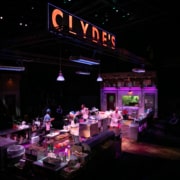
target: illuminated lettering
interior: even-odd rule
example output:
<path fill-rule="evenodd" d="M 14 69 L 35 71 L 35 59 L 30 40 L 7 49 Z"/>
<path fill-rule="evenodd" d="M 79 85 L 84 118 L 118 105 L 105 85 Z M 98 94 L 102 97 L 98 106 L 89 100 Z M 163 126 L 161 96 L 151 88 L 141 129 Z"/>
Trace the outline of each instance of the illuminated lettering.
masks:
<path fill-rule="evenodd" d="M 83 33 L 83 37 L 86 38 L 86 35 L 89 24 L 87 22 L 84 26 L 84 23 L 81 19 L 80 21 Z"/>
<path fill-rule="evenodd" d="M 78 34 L 76 32 L 72 31 L 73 29 L 73 18 L 70 14 L 69 17 L 69 32 L 75 35 Z"/>
<path fill-rule="evenodd" d="M 56 30 L 61 31 L 62 35 L 65 33 L 78 38 L 78 39 L 82 38 L 102 46 L 112 48 L 110 49 L 115 49 L 116 40 L 114 35 L 98 27 L 79 18 L 61 9 L 49 4 L 49 19 L 48 17 L 49 23 L 49 29 L 53 32 L 58 31 Z M 67 27 L 64 29 L 60 27 L 62 27 Z M 67 29 L 68 27 L 68 31 Z"/>
<path fill-rule="evenodd" d="M 115 49 L 115 36 L 113 36 L 111 37 L 112 49 Z"/>
<path fill-rule="evenodd" d="M 92 41 L 96 43 L 98 43 L 99 39 L 100 39 L 99 32 L 97 28 L 93 26 L 92 29 Z"/>
<path fill-rule="evenodd" d="M 54 9 L 52 12 L 52 23 L 55 28 L 55 29 L 59 29 L 59 24 L 57 22 L 57 18 L 58 14 L 62 19 L 63 17 L 63 12 L 62 11 L 58 9 Z"/>
<path fill-rule="evenodd" d="M 107 33 L 104 31 L 102 31 L 102 42 L 103 46 L 107 46 Z"/>

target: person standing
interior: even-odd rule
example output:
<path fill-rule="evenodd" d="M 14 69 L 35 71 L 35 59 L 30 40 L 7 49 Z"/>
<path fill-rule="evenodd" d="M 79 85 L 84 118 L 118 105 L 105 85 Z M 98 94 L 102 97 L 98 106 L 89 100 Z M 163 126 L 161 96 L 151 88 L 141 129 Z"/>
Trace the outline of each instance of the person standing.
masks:
<path fill-rule="evenodd" d="M 123 121 L 123 117 L 121 113 L 122 112 L 120 112 L 118 107 L 116 107 L 114 111 L 110 114 L 111 121 L 110 122 L 110 130 L 113 130 L 114 131 L 116 136 L 118 136 L 120 133 L 120 124 L 122 119 Z"/>
<path fill-rule="evenodd" d="M 53 119 L 50 114 L 51 114 L 51 110 L 48 108 L 46 111 L 46 115 L 45 113 L 43 121 L 43 125 L 45 128 L 45 134 L 49 134 L 51 129 L 52 124 L 50 123 L 54 120 L 54 116 Z"/>
<path fill-rule="evenodd" d="M 56 114 L 57 114 L 59 118 L 61 118 L 63 114 L 63 110 L 61 105 L 58 105 L 56 109 Z"/>
<path fill-rule="evenodd" d="M 128 120 L 128 110 L 127 109 L 123 109 L 122 114 L 124 120 Z"/>
<path fill-rule="evenodd" d="M 82 104 L 81 107 L 80 113 L 83 120 L 86 121 L 88 119 L 89 115 L 89 109 L 84 105 L 86 104 Z"/>
<path fill-rule="evenodd" d="M 56 109 L 55 116 L 55 121 L 53 122 L 53 126 L 55 126 L 55 128 L 60 129 L 62 129 L 64 124 L 63 119 L 63 110 L 61 105 L 59 104 Z"/>
<path fill-rule="evenodd" d="M 114 142 L 115 152 L 116 153 L 115 156 L 116 158 L 120 157 L 121 150 L 119 144 L 120 143 L 121 129 L 120 124 L 121 126 L 121 121 L 123 120 L 123 116 L 122 116 L 121 112 L 120 112 L 118 107 L 116 107 L 114 111 L 110 114 L 111 121 L 110 122 L 110 130 L 112 130 L 115 134 L 115 144 Z"/>

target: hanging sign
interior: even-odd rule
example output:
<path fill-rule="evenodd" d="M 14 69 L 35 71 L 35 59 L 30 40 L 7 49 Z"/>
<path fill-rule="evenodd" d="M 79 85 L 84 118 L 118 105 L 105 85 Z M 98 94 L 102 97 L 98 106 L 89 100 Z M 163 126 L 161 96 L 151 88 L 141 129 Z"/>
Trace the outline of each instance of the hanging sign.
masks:
<path fill-rule="evenodd" d="M 96 26 L 64 10 L 49 3 L 48 4 L 48 28 L 50 32 L 57 33 L 57 32 L 61 34 L 61 35 L 73 37 L 79 39 L 77 40 L 81 40 L 94 43 L 98 45 L 113 49 L 115 49 L 115 44 L 116 40 L 115 35 Z"/>

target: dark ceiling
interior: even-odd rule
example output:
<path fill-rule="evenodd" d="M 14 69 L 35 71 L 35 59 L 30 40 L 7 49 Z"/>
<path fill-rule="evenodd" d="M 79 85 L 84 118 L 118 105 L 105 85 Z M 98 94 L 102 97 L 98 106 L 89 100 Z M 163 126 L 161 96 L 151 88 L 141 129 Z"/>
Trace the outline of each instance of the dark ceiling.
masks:
<path fill-rule="evenodd" d="M 58 65 L 61 58 L 62 67 L 67 69 L 76 68 L 87 68 L 85 67 L 80 67 L 75 63 L 70 63 L 68 59 L 72 55 L 80 55 L 101 60 L 101 71 L 107 72 L 127 70 L 131 66 L 145 64 L 151 70 L 172 66 L 177 67 L 179 55 L 178 51 L 179 37 L 179 6 L 173 1 L 151 0 L 96 0 L 92 1 L 78 0 L 28 0 L 24 1 L 16 0 L 6 0 L 0 7 L 0 21 L 0 60 L 1 64 L 11 64 L 13 63 L 25 65 L 39 63 Z M 108 50 L 99 46 L 91 45 L 86 43 L 57 36 L 48 32 L 47 23 L 47 3 L 49 2 L 83 19 L 116 35 L 116 50 Z"/>

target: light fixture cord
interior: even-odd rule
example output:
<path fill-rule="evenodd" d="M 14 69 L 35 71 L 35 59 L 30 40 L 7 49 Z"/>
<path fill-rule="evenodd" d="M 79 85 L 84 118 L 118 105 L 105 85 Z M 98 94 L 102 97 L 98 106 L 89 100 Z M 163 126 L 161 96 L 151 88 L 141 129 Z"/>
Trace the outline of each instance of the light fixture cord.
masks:
<path fill-rule="evenodd" d="M 61 66 L 62 60 L 62 49 L 60 47 L 60 58 L 59 59 L 60 71 L 61 73 L 61 68 L 62 64 Z"/>

